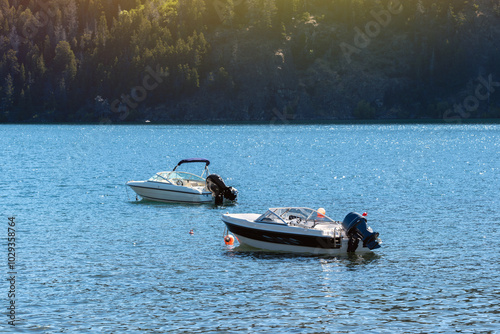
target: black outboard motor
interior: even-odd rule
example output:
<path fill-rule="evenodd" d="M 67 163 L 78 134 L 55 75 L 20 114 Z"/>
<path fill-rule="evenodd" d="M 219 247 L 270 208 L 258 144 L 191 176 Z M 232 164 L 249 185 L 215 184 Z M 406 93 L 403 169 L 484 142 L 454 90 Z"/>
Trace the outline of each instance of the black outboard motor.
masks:
<path fill-rule="evenodd" d="M 373 232 L 371 228 L 367 226 L 367 221 L 365 217 L 355 212 L 351 212 L 343 219 L 342 225 L 346 232 L 349 239 L 348 248 L 348 252 L 354 252 L 357 248 L 360 239 L 362 241 L 364 247 L 368 247 L 370 250 L 375 249 L 380 247 L 379 241 L 378 239 L 379 233 Z"/>
<path fill-rule="evenodd" d="M 210 174 L 206 179 L 207 187 L 212 193 L 215 198 L 215 204 L 220 206 L 223 202 L 224 197 L 225 198 L 232 201 L 236 200 L 238 192 L 235 188 L 226 186 L 223 180 L 219 175 L 215 174 Z"/>

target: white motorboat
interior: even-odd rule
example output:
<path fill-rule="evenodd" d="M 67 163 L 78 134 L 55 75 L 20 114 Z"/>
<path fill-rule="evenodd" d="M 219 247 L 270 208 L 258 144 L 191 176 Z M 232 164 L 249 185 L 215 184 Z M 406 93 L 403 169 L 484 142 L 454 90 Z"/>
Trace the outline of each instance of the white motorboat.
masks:
<path fill-rule="evenodd" d="M 182 160 L 176 165 L 172 171 L 159 172 L 146 181 L 129 181 L 125 184 L 131 188 L 142 198 L 154 201 L 184 203 L 209 203 L 222 204 L 224 199 L 231 201 L 235 201 L 238 193 L 235 188 L 226 186 L 222 178 L 218 175 L 209 173 L 208 167 L 210 163 L 208 159 L 192 158 Z M 205 168 L 200 176 L 191 173 L 178 171 L 176 169 L 183 164 L 188 163 L 205 163 Z"/>
<path fill-rule="evenodd" d="M 324 214 L 324 209 L 314 210 L 309 208 L 295 207 L 286 207 L 282 208 L 270 208 L 263 214 L 225 214 L 221 217 L 228 229 L 237 239 L 241 245 L 246 245 L 256 248 L 275 251 L 320 254 L 338 254 L 354 252 L 358 253 L 369 252 L 380 247 L 381 242 L 378 238 L 379 233 L 375 233 L 367 225 L 365 216 L 354 212 L 349 213 L 342 222 L 333 220 Z"/>

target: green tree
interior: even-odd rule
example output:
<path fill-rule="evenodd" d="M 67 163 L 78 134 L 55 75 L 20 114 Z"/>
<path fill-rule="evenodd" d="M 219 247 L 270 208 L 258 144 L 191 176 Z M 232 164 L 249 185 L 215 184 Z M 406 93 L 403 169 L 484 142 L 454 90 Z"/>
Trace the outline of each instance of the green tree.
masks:
<path fill-rule="evenodd" d="M 14 100 L 14 92 L 15 92 L 13 80 L 12 75 L 11 77 L 10 72 L 5 79 L 2 91 L 2 111 L 5 113 L 10 113 L 13 106 Z"/>
<path fill-rule="evenodd" d="M 109 31 L 106 16 L 104 12 L 102 12 L 97 26 L 97 34 L 96 32 L 97 40 L 97 44 L 100 45 L 104 46 L 109 36 Z"/>
<path fill-rule="evenodd" d="M 53 70 L 55 75 L 60 78 L 63 78 L 66 84 L 71 83 L 75 77 L 77 72 L 77 68 L 76 59 L 70 45 L 67 41 L 60 41 L 56 47 L 55 52 L 55 56 L 53 62 Z"/>

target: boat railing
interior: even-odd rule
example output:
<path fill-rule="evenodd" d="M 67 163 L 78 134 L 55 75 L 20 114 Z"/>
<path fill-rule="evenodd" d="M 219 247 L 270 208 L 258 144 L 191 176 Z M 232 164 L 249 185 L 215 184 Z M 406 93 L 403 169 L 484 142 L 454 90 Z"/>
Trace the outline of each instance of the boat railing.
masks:
<path fill-rule="evenodd" d="M 332 243 L 333 241 L 333 248 L 341 247 L 342 243 L 342 228 L 335 228 L 333 230 L 329 230 L 325 233 L 329 238 L 330 236 Z"/>
<path fill-rule="evenodd" d="M 210 174 L 208 167 L 208 165 L 206 165 L 200 177 L 205 178 L 209 176 Z M 205 173 L 206 171 L 206 175 Z"/>

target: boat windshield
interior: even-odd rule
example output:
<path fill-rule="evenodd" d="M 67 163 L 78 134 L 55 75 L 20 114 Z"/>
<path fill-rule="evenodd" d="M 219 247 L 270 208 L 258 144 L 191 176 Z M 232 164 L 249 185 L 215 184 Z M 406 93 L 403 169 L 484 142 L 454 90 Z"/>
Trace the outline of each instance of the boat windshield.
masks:
<path fill-rule="evenodd" d="M 199 176 L 190 173 L 184 172 L 170 171 L 172 172 L 161 172 L 156 174 L 148 180 L 151 181 L 160 182 L 164 182 L 168 183 L 172 180 L 186 180 L 200 182 L 204 183 L 205 179 Z"/>
<path fill-rule="evenodd" d="M 294 207 L 292 208 L 272 208 L 258 218 L 257 221 L 268 222 L 273 222 L 284 223 L 298 218 L 302 221 L 327 222 L 334 222 L 333 220 L 326 216 L 320 213 L 315 210 L 308 208 L 298 208 Z"/>

